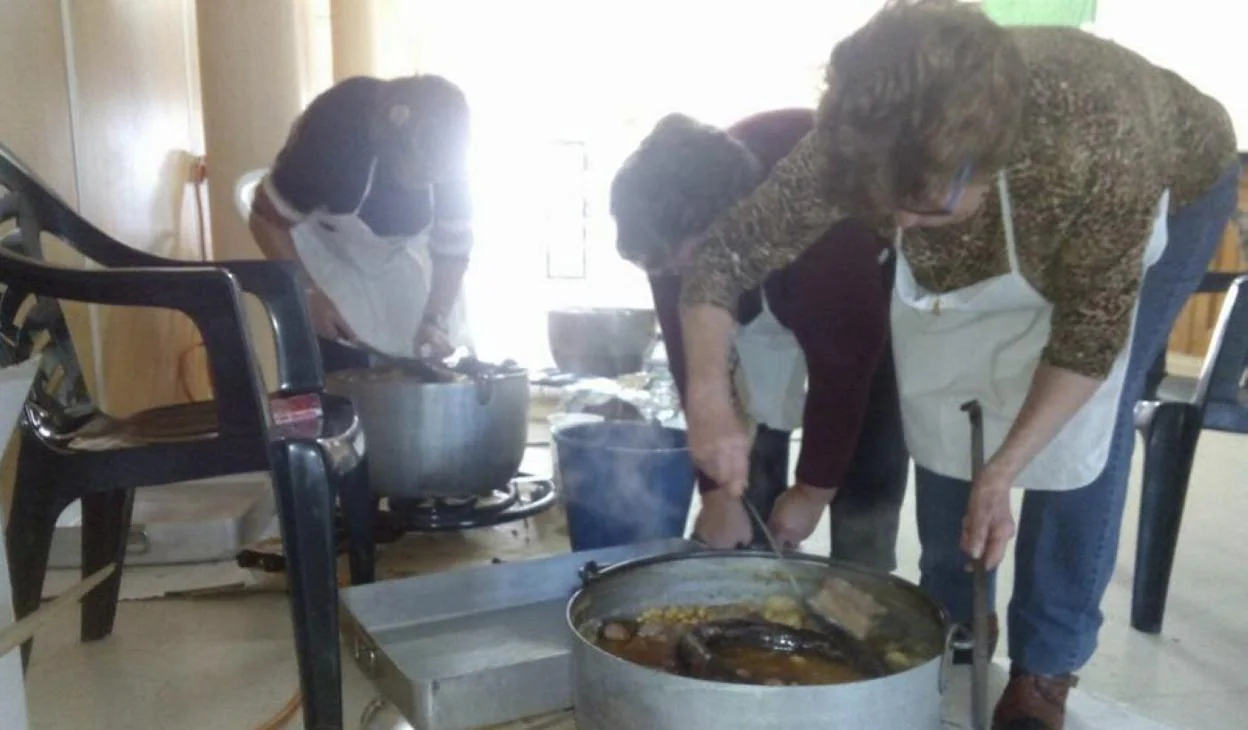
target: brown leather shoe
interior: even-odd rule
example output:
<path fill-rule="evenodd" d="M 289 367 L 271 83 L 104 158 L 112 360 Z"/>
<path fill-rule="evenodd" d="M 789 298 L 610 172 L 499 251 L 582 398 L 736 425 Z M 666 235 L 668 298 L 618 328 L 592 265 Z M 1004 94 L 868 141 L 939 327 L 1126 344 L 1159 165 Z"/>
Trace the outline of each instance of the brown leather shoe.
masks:
<path fill-rule="evenodd" d="M 1067 698 L 1070 689 L 1077 685 L 1077 678 L 1071 674 L 1056 676 L 1045 676 L 1026 674 L 1016 667 L 1011 667 L 1009 683 L 994 712 L 992 730 L 1063 730 Z"/>
<path fill-rule="evenodd" d="M 988 654 L 989 660 L 994 655 L 999 639 L 999 622 L 996 614 L 990 614 L 989 619 L 989 641 Z M 962 649 L 954 649 L 952 661 L 954 665 L 969 665 L 973 663 L 972 650 Z M 972 628 L 969 623 L 959 627 L 962 633 L 969 638 L 972 634 Z"/>

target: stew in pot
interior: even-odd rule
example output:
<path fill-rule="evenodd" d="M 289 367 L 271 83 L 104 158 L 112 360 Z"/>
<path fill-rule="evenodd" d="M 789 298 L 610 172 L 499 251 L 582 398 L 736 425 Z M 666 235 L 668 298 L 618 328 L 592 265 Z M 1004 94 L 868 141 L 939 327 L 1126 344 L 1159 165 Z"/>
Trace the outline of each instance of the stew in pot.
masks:
<path fill-rule="evenodd" d="M 590 634 L 598 647 L 622 659 L 664 672 L 706 680 L 747 684 L 785 686 L 829 685 L 872 679 L 908 669 L 924 661 L 910 655 L 894 642 L 864 638 L 849 631 L 830 632 L 808 622 L 801 605 L 790 596 L 773 596 L 760 605 L 744 603 L 692 606 L 670 606 L 648 610 L 637 616 L 602 621 Z"/>

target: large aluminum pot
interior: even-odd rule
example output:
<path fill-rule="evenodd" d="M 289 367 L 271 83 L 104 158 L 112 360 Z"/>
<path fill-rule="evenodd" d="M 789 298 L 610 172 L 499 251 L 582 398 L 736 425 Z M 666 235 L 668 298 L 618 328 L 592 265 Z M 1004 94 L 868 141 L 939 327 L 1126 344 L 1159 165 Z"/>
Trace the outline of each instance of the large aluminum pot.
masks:
<path fill-rule="evenodd" d="M 548 311 L 548 337 L 552 355 L 559 371 L 577 375 L 610 378 L 642 371 L 656 341 L 657 317 L 653 310 L 620 308 L 569 308 Z"/>
<path fill-rule="evenodd" d="M 476 377 L 461 376 L 454 382 L 432 382 L 424 375 L 390 366 L 328 374 L 326 378 L 326 391 L 349 397 L 354 403 L 368 443 L 368 471 L 371 488 L 381 496 L 402 498 L 486 496 L 515 477 L 527 446 L 530 396 L 528 372 L 518 367 L 490 367 L 476 373 Z"/>
<path fill-rule="evenodd" d="M 949 622 L 944 612 L 922 591 L 905 580 L 813 556 L 795 556 L 781 565 L 773 554 L 747 551 L 723 552 L 718 551 L 668 555 L 626 562 L 600 570 L 588 565 L 583 574 L 584 587 L 571 598 L 566 616 L 573 634 L 573 695 L 578 730 L 806 730 L 817 728 L 869 728 L 873 730 L 935 730 L 941 726 L 941 698 L 948 669 Z M 865 590 L 889 612 L 878 621 L 882 631 L 923 662 L 910 669 L 887 677 L 846 684 L 821 686 L 755 686 L 713 682 L 663 673 L 619 658 L 597 647 L 592 640 L 601 620 L 636 615 L 646 609 L 670 605 L 698 605 L 760 602 L 770 596 L 793 594 L 783 571 L 791 566 L 802 589 L 813 595 L 829 575 L 838 576 Z"/>

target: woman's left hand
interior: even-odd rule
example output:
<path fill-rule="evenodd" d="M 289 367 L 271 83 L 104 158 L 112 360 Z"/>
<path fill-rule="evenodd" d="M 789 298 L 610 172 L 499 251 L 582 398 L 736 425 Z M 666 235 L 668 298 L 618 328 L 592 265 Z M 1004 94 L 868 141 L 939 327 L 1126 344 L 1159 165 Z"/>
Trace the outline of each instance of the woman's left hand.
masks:
<path fill-rule="evenodd" d="M 776 501 L 768 521 L 768 527 L 777 541 L 786 549 L 797 549 L 800 544 L 812 535 L 831 501 L 837 493 L 837 489 L 824 489 L 798 483 L 786 490 Z"/>
<path fill-rule="evenodd" d="M 1010 505 L 1010 495 L 1013 479 L 1012 475 L 989 464 L 973 482 L 963 525 L 963 531 L 961 543 L 963 550 L 973 558 L 983 557 L 987 569 L 994 569 L 1003 561 L 1007 545 L 1016 532 Z"/>

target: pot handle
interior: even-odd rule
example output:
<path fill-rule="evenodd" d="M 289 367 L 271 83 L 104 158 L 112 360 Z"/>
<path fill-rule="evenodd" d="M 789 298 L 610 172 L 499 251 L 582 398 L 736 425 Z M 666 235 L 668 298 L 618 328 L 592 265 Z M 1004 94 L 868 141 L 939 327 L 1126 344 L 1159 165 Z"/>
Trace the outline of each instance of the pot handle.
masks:
<path fill-rule="evenodd" d="M 579 569 L 578 574 L 583 587 L 588 587 L 600 577 L 604 567 L 599 565 L 596 561 L 591 560 L 586 563 Z"/>
<path fill-rule="evenodd" d="M 950 626 L 946 633 L 944 651 L 942 655 L 940 668 L 938 674 L 938 691 L 942 696 L 947 688 L 952 668 L 954 652 L 969 650 L 973 642 L 970 632 L 965 630 L 962 626 L 955 624 Z"/>
<path fill-rule="evenodd" d="M 473 378 L 478 404 L 485 405 L 489 403 L 492 397 L 493 391 L 493 379 L 484 375 L 479 375 Z"/>

